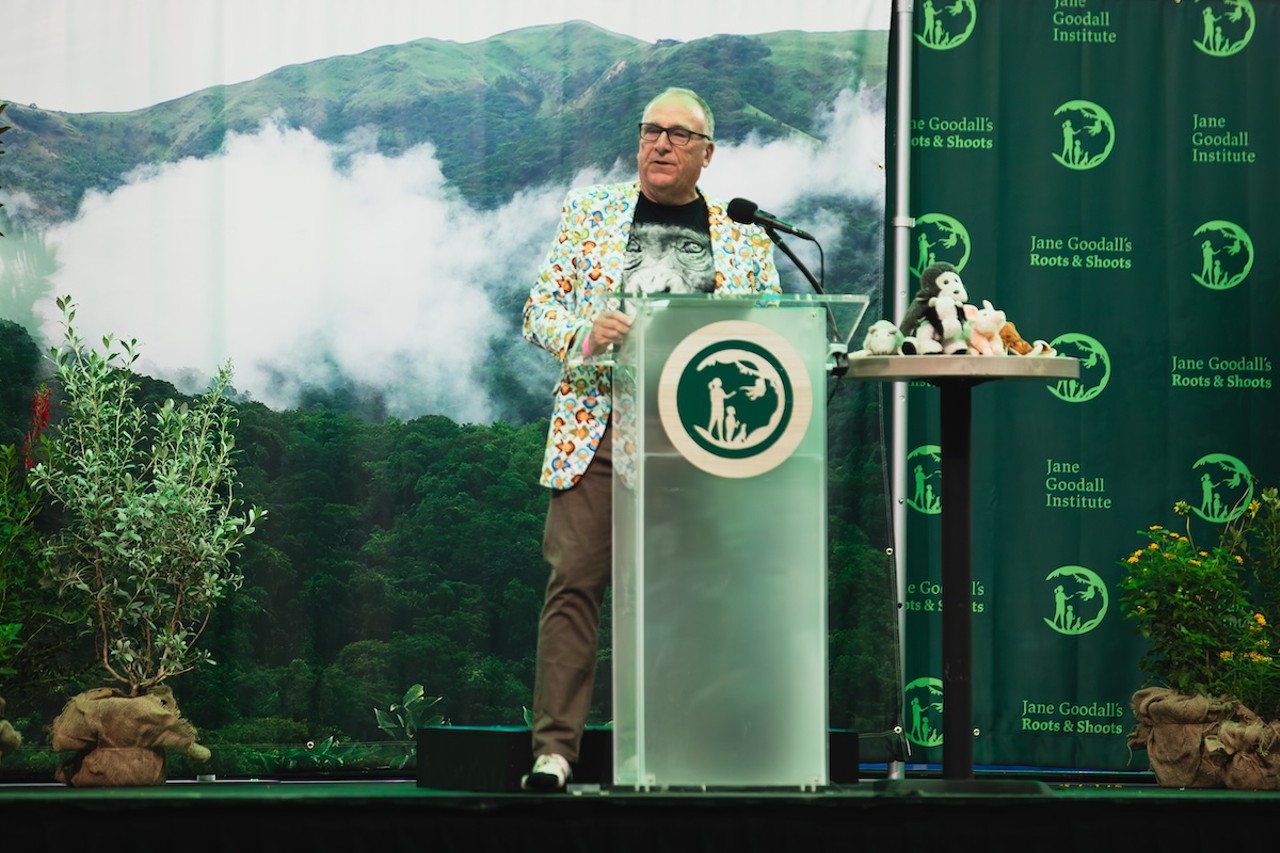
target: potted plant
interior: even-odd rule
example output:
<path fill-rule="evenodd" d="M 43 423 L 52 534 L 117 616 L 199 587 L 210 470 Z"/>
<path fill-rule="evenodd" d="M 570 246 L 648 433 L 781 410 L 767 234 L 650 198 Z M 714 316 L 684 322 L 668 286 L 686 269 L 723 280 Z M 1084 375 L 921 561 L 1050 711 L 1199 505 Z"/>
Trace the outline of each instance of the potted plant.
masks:
<path fill-rule="evenodd" d="M 234 465 L 234 410 L 227 398 L 232 376 L 230 363 L 220 367 L 209 391 L 189 403 L 143 404 L 133 369 L 138 357 L 136 342 L 104 337 L 101 349 L 88 348 L 74 328 L 76 305 L 66 296 L 56 302 L 63 315 L 64 341 L 51 351 L 55 385 L 60 388 L 62 413 L 47 441 L 43 460 L 29 471 L 33 483 L 61 509 L 61 526 L 47 539 L 48 580 L 63 598 L 85 606 L 85 629 L 94 636 L 97 663 L 116 686 L 90 690 L 71 699 L 53 725 L 53 749 L 74 754 L 60 765 L 56 778 L 76 786 L 157 784 L 165 780 L 165 749 L 184 749 L 196 760 L 209 757 L 191 724 L 181 717 L 167 680 L 213 661 L 198 645 L 216 603 L 243 581 L 232 560 L 264 514 L 251 507 L 241 512 Z"/>
<path fill-rule="evenodd" d="M 1133 708 L 1138 724 L 1128 740 L 1131 748 L 1145 749 L 1158 783 L 1169 787 L 1280 788 L 1280 658 L 1274 629 L 1280 599 L 1280 498 L 1273 486 L 1232 508 L 1212 545 L 1199 546 L 1193 537 L 1191 508 L 1185 501 L 1175 504 L 1174 511 L 1185 518 L 1185 533 L 1154 525 L 1140 533 L 1148 542 L 1121 561 L 1126 573 L 1121 585 L 1121 607 L 1150 645 L 1139 663 L 1151 684 L 1133 695 Z"/>

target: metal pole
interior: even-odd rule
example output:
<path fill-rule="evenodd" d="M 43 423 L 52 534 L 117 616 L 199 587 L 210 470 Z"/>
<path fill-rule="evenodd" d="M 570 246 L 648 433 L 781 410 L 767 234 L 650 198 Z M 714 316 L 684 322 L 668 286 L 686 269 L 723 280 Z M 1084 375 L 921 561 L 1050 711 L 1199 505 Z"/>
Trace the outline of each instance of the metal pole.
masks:
<path fill-rule="evenodd" d="M 913 32 L 914 0 L 894 0 L 895 40 L 890 49 L 896 51 L 897 62 L 894 164 L 894 183 L 892 207 L 892 317 L 896 323 L 905 315 L 909 294 L 911 232 L 915 223 L 910 214 L 910 180 Z M 889 449 L 893 503 L 894 554 L 898 604 L 905 602 L 906 570 L 905 556 L 907 467 L 906 462 L 907 382 L 896 382 L 891 385 L 892 436 Z M 898 610 L 899 673 L 905 672 L 905 610 Z M 903 778 L 905 770 L 901 762 L 892 762 L 887 770 L 889 778 Z"/>

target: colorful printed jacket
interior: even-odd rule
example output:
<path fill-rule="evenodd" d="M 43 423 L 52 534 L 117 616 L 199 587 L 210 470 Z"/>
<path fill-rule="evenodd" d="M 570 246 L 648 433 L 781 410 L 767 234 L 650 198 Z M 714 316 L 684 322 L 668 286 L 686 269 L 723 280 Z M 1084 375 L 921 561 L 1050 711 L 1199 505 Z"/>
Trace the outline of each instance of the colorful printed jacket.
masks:
<path fill-rule="evenodd" d="M 556 356 L 566 366 L 557 386 L 540 483 L 552 489 L 566 489 L 578 481 L 591 461 L 608 422 L 611 408 L 610 374 L 608 368 L 568 364 L 569 355 L 580 347 L 595 315 L 605 309 L 605 295 L 621 289 L 626 249 L 639 191 L 639 182 L 591 186 L 571 191 L 565 199 L 558 231 L 523 310 L 523 333 L 525 338 Z M 775 292 L 780 291 L 770 240 L 759 226 L 739 224 L 729 218 L 724 204 L 707 198 L 711 247 L 714 255 L 716 290 L 728 293 Z"/>

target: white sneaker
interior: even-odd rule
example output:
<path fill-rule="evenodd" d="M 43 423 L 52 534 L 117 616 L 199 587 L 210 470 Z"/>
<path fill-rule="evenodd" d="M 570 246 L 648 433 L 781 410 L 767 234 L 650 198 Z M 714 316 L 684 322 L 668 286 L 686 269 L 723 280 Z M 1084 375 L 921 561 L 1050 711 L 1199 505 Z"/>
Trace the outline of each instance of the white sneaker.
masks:
<path fill-rule="evenodd" d="M 530 790 L 552 792 L 564 789 L 571 775 L 569 763 L 563 756 L 556 754 L 544 754 L 537 757 L 530 773 L 522 777 L 521 786 L 522 790 Z"/>

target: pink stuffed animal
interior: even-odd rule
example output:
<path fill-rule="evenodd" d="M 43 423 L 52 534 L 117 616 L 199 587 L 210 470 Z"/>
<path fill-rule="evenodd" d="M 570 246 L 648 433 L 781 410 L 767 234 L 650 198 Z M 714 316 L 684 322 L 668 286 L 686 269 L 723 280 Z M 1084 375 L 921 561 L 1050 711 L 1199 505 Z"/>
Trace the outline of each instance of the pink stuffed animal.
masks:
<path fill-rule="evenodd" d="M 971 304 L 964 304 L 964 311 L 969 331 L 968 344 L 971 352 L 980 355 L 1005 355 L 1005 347 L 999 331 L 1006 323 L 1005 311 L 995 309 L 989 300 L 983 300 L 983 305 L 981 309 Z"/>

